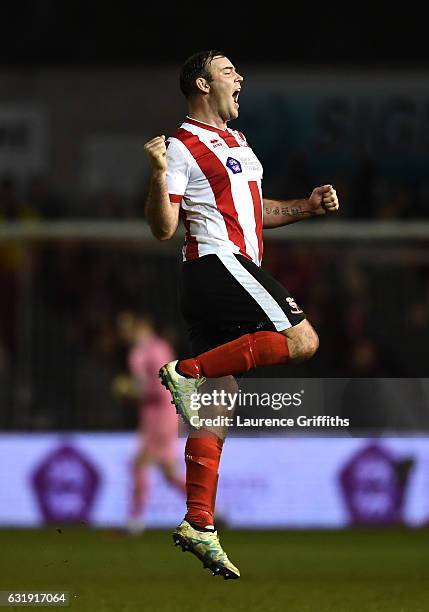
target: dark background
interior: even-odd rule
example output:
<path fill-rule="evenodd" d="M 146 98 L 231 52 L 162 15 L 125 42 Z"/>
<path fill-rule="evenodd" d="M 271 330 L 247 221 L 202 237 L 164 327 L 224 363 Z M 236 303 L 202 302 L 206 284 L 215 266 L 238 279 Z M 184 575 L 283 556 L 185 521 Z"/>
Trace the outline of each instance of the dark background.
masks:
<path fill-rule="evenodd" d="M 426 66 L 429 58 L 426 23 L 416 5 L 401 3 L 355 3 L 339 8 L 334 5 L 309 3 L 301 6 L 269 3 L 251 5 L 245 2 L 204 5 L 200 4 L 173 5 L 164 2 L 159 9 L 147 9 L 139 3 L 127 2 L 57 2 L 50 0 L 34 2 L 28 0 L 2 6 L 2 27 L 0 45 L 2 66 L 29 67 L 52 65 L 70 66 L 131 65 L 157 62 L 178 65 L 189 55 L 200 49 L 215 48 L 234 56 L 236 62 L 267 63 L 271 65 L 315 65 L 328 62 L 334 66 L 382 66 L 394 69 L 400 65 Z"/>
<path fill-rule="evenodd" d="M 175 6 L 164 4 L 150 11 L 135 3 L 57 2 L 50 0 L 2 5 L 0 44 L 0 100 L 5 109 L 40 108 L 45 118 L 45 137 L 48 162 L 43 176 L 15 175 L 0 165 L 0 226 L 32 221 L 41 225 L 58 221 L 143 222 L 148 173 L 142 149 L 143 141 L 159 132 L 171 133 L 182 119 L 185 105 L 177 86 L 178 68 L 196 50 L 214 48 L 224 51 L 247 78 L 237 128 L 244 131 L 264 166 L 264 194 L 271 198 L 306 197 L 316 184 L 334 183 L 341 200 L 340 220 L 351 222 L 421 222 L 429 217 L 429 184 L 424 164 L 429 146 L 429 104 L 425 87 L 429 56 L 425 22 L 414 7 L 394 4 L 374 7 L 354 4 L 340 10 L 330 5 L 256 6 L 240 3 Z M 185 323 L 179 315 L 177 285 L 180 268 L 180 243 L 158 245 L 149 234 L 139 243 L 126 240 L 120 241 L 80 240 L 0 243 L 0 425 L 7 428 L 50 429 L 113 429 L 135 426 L 135 408 L 121 410 L 110 388 L 116 374 L 126 369 L 125 350 L 117 338 L 116 317 L 124 309 L 148 311 L 159 331 L 170 340 L 178 356 L 189 355 Z M 342 377 L 426 377 L 429 336 L 429 280 L 428 241 L 358 241 L 350 228 L 344 240 L 314 244 L 311 240 L 289 241 L 289 227 L 278 242 L 265 233 L 264 267 L 288 288 L 318 330 L 322 344 L 315 358 L 298 368 L 272 369 L 263 376 Z M 133 137 L 139 146 L 125 160 L 141 159 L 142 177 L 134 191 L 122 193 L 106 183 L 89 193 L 79 173 L 85 169 L 85 146 L 97 135 Z M 320 148 L 310 146 L 306 118 L 327 138 Z M 4 120 L 0 141 L 20 139 L 20 126 L 9 134 Z M 302 101 L 316 107 L 303 109 L 299 126 L 293 125 Z M 296 93 L 295 86 L 308 80 L 313 88 Z M 350 167 L 342 165 L 341 150 L 349 157 Z M 349 75 L 358 75 L 353 85 L 343 85 Z M 110 161 L 120 161 L 121 152 L 116 148 Z M 321 235 L 328 222 L 316 219 Z M 285 156 L 283 144 L 290 144 Z"/>

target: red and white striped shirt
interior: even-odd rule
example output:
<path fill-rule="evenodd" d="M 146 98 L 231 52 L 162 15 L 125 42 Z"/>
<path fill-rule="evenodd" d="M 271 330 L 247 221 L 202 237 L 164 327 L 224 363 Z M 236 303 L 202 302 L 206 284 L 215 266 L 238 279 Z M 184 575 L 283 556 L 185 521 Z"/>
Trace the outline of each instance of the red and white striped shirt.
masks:
<path fill-rule="evenodd" d="M 231 129 L 223 130 L 187 117 L 185 121 L 168 141 L 167 158 L 168 163 L 167 184 L 171 202 L 180 203 L 182 219 L 186 229 L 186 235 L 183 256 L 184 261 L 195 259 L 204 255 L 225 252 L 242 254 L 257 264 L 261 264 L 263 247 L 262 234 L 263 212 L 261 185 L 263 169 L 242 133 Z"/>

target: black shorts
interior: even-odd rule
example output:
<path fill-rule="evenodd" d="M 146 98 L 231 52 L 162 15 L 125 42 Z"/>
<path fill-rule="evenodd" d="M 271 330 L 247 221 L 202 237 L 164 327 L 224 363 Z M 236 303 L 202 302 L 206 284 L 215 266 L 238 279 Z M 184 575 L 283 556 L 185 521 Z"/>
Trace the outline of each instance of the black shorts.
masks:
<path fill-rule="evenodd" d="M 245 334 L 257 331 L 282 331 L 296 325 L 305 319 L 305 315 L 285 288 L 270 275 L 245 257 L 228 253 L 208 255 L 184 263 L 181 288 L 181 302 L 182 312 L 188 326 L 192 355 L 196 355 L 232 340 Z"/>

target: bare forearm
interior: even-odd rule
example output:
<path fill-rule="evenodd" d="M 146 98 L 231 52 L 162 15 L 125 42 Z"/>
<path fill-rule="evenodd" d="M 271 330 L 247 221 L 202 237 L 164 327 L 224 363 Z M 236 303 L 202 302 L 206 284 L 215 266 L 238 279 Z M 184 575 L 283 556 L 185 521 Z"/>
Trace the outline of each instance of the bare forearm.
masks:
<path fill-rule="evenodd" d="M 146 218 L 155 237 L 160 240 L 168 240 L 173 236 L 177 228 L 178 222 L 178 213 L 179 205 L 175 203 L 170 203 L 167 185 L 165 171 L 153 171 L 151 177 L 149 192 L 147 198 L 145 208 Z"/>
<path fill-rule="evenodd" d="M 306 218 L 312 217 L 314 213 L 310 208 L 308 199 L 278 200 L 271 200 L 263 198 L 264 213 L 263 228 L 274 228 L 297 222 Z"/>

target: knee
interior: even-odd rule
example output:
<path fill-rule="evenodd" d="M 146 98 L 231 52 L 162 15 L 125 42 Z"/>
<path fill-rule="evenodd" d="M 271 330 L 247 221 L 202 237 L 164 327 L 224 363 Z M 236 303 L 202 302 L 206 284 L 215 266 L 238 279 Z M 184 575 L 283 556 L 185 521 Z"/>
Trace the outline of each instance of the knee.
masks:
<path fill-rule="evenodd" d="M 319 345 L 319 338 L 315 331 L 311 329 L 293 339 L 288 339 L 290 358 L 295 361 L 304 361 L 310 359 L 317 352 Z"/>
<path fill-rule="evenodd" d="M 318 335 L 314 332 L 313 331 L 312 337 L 308 339 L 307 340 L 304 346 L 304 353 L 305 359 L 308 359 L 312 357 L 317 351 L 319 347 L 319 339 Z"/>

